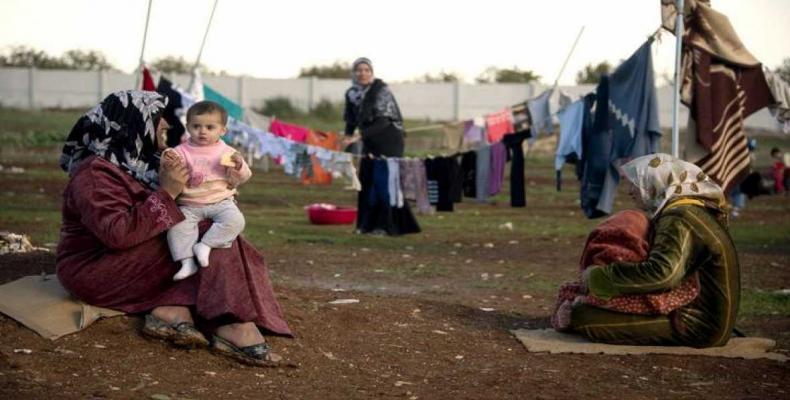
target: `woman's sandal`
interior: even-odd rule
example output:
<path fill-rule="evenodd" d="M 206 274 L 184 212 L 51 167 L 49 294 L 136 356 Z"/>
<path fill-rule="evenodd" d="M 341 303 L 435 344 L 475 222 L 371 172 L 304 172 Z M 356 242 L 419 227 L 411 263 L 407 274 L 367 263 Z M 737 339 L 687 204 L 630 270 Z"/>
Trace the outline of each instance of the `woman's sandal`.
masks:
<path fill-rule="evenodd" d="M 193 323 L 187 322 L 182 322 L 171 324 L 165 322 L 155 317 L 151 314 L 145 315 L 145 322 L 142 331 L 144 335 L 168 341 L 178 346 L 187 348 L 208 347 L 209 343 L 205 336 L 196 329 Z"/>
<path fill-rule="evenodd" d="M 265 342 L 254 345 L 242 347 L 238 347 L 229 341 L 214 334 L 212 349 L 215 353 L 229 357 L 246 364 L 263 367 L 275 367 L 280 365 L 282 357 L 272 352 L 269 344 Z"/>

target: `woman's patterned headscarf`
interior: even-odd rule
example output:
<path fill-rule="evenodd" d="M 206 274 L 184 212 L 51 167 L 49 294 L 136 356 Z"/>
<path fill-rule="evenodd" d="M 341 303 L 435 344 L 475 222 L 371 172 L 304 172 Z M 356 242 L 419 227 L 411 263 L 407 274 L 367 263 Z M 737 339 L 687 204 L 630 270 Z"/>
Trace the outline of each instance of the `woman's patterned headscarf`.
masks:
<path fill-rule="evenodd" d="M 719 185 L 714 182 L 696 165 L 676 158 L 666 154 L 653 154 L 637 158 L 625 164 L 622 168 L 625 175 L 631 182 L 639 188 L 641 197 L 648 211 L 656 215 L 671 199 L 682 196 L 692 196 L 709 200 L 722 209 L 725 203 L 723 191 Z"/>
<path fill-rule="evenodd" d="M 137 180 L 154 189 L 158 188 L 158 176 L 159 158 L 155 135 L 158 124 L 167 101 L 165 97 L 155 92 L 132 90 L 116 92 L 108 96 L 99 104 L 78 120 L 72 129 L 63 148 L 60 160 L 61 168 L 71 174 L 80 161 L 94 154 L 101 157 L 125 170 Z"/>
<path fill-rule="evenodd" d="M 372 73 L 373 69 L 371 60 L 365 57 L 361 57 L 352 62 L 351 72 L 352 86 L 348 93 L 349 100 L 354 106 L 358 107 L 361 103 L 370 85 L 364 86 L 358 82 L 355 75 L 355 71 L 357 67 L 361 64 L 365 64 L 369 66 Z"/>

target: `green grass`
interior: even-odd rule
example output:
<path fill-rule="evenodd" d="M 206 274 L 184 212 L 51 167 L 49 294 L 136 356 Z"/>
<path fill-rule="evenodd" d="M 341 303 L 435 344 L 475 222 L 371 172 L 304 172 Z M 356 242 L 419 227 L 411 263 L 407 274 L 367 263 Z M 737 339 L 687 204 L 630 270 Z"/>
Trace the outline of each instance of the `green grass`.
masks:
<path fill-rule="evenodd" d="M 26 147 L 57 146 L 62 145 L 71 129 L 78 118 L 88 110 L 65 110 L 61 111 L 55 110 L 26 111 L 4 108 L 0 108 L 0 126 L 2 130 L 3 146 L 22 148 Z"/>
<path fill-rule="evenodd" d="M 505 191 L 491 199 L 495 204 L 479 204 L 469 198 L 456 206 L 456 212 L 417 216 L 424 233 L 395 238 L 353 234 L 353 225 L 337 226 L 318 226 L 309 224 L 303 207 L 318 201 L 352 206 L 356 204 L 356 192 L 344 190 L 347 182 L 339 180 L 329 186 L 302 186 L 297 179 L 287 176 L 277 166 L 267 173 L 256 171 L 251 181 L 240 188 L 239 202 L 248 222 L 243 235 L 265 251 L 282 248 L 308 258 L 313 250 L 337 258 L 356 252 L 363 258 L 363 248 L 369 249 L 369 255 L 382 255 L 382 260 L 371 259 L 371 265 L 389 263 L 381 277 L 413 281 L 437 279 L 452 279 L 465 287 L 552 295 L 559 283 L 557 274 L 540 274 L 527 279 L 515 278 L 527 272 L 530 264 L 551 263 L 551 260 L 516 260 L 498 254 L 510 239 L 518 239 L 520 244 L 539 243 L 576 256 L 585 237 L 600 220 L 587 220 L 578 206 L 579 188 L 571 165 L 563 169 L 563 192 L 554 189 L 553 156 L 533 153 L 526 158 L 527 208 L 519 209 L 509 208 L 509 185 L 505 183 Z M 57 241 L 60 222 L 60 194 L 68 178 L 57 166 L 58 150 L 66 134 L 82 111 L 17 111 L 0 108 L 0 136 L 4 141 L 0 153 L 0 163 L 7 166 L 9 161 L 26 169 L 24 174 L 0 173 L 0 229 L 28 234 L 37 246 Z M 790 255 L 790 226 L 785 222 L 790 206 L 776 198 L 757 198 L 746 205 L 754 217 L 736 219 L 730 228 L 739 252 L 755 254 L 768 249 L 770 260 L 779 262 Z M 787 298 L 754 289 L 744 290 L 743 315 L 788 314 Z M 481 281 L 479 276 L 456 276 L 455 265 L 471 258 L 481 272 L 505 272 L 505 278 Z M 342 125 L 339 121 L 324 121 L 312 115 L 292 121 L 322 129 L 339 129 Z M 441 143 L 441 132 L 417 132 L 406 140 L 421 140 L 425 143 Z M 770 137 L 760 143 L 790 147 L 790 138 Z M 617 197 L 616 210 L 631 207 L 622 191 Z M 497 246 L 489 251 L 481 248 L 486 242 L 496 242 Z M 427 121 L 406 121 L 407 127 L 422 125 Z M 513 223 L 513 231 L 499 228 L 507 222 Z M 572 265 L 559 265 L 555 268 L 572 271 Z M 408 261 L 400 257 L 407 252 L 414 258 Z M 441 154 L 441 149 L 422 150 Z M 288 270 L 280 270 L 279 274 L 288 275 Z M 449 255 L 457 249 L 458 256 Z M 506 264 L 496 262 L 505 258 Z"/>
<path fill-rule="evenodd" d="M 782 316 L 786 317 L 790 316 L 790 294 L 784 294 L 759 290 L 753 289 L 743 289 L 740 306 L 740 316 Z"/>

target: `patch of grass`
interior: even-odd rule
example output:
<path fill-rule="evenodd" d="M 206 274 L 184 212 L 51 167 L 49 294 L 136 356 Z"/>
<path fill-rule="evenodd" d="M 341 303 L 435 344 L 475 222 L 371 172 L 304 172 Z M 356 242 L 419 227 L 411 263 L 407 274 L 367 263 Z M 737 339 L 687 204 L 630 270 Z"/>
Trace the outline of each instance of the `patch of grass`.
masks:
<path fill-rule="evenodd" d="M 764 291 L 755 289 L 743 289 L 740 304 L 740 316 L 782 316 L 786 317 L 790 316 L 790 295 Z"/>
<path fill-rule="evenodd" d="M 86 110 L 20 110 L 5 108 L 0 108 L 0 126 L 2 127 L 3 145 L 11 147 L 61 146 L 77 119 L 83 114 Z"/>

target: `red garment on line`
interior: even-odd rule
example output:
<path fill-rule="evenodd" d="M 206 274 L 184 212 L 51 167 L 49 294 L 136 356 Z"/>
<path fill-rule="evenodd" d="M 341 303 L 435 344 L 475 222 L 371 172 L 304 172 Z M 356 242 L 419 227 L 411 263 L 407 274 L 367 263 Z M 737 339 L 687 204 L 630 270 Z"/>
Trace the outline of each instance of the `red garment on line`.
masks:
<path fill-rule="evenodd" d="M 147 91 L 156 91 L 156 86 L 154 82 L 153 78 L 150 72 L 147 68 L 148 67 L 143 67 L 142 75 L 143 74 L 142 90 Z"/>
<path fill-rule="evenodd" d="M 501 141 L 505 134 L 513 133 L 513 116 L 511 111 L 508 107 L 507 109 L 494 113 L 486 115 L 486 130 L 489 143 L 495 143 Z"/>

